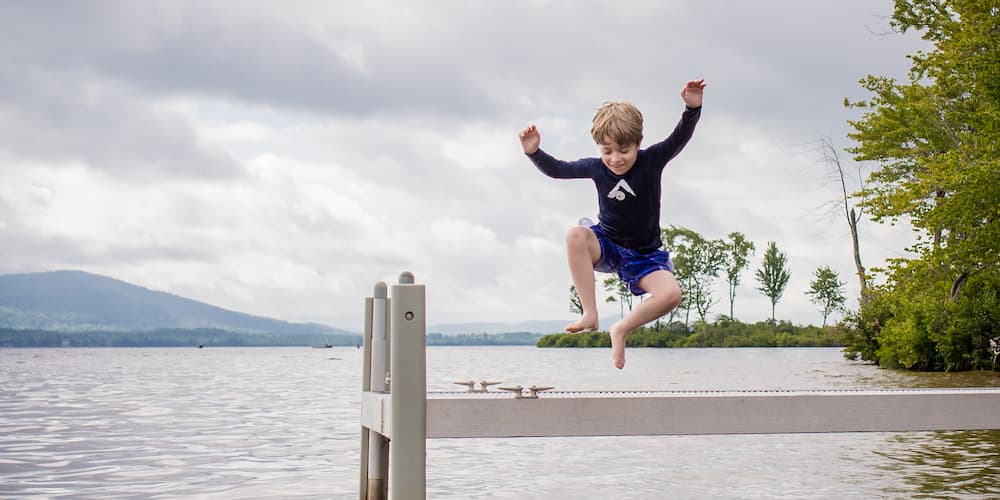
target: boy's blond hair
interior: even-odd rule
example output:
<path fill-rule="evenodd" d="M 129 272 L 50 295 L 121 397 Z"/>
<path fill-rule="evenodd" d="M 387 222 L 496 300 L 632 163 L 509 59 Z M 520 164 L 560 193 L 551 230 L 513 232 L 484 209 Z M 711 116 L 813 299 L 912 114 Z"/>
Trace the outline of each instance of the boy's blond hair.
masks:
<path fill-rule="evenodd" d="M 632 104 L 628 102 L 605 102 L 597 111 L 594 117 L 591 131 L 593 138 L 597 144 L 601 144 L 608 137 L 622 146 L 640 143 L 642 138 L 643 118 L 641 112 Z"/>

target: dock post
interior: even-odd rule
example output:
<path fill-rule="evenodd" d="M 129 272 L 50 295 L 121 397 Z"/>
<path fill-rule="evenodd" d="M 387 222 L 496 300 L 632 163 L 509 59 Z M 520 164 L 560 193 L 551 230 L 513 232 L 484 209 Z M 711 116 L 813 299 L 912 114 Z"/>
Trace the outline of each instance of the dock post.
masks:
<path fill-rule="evenodd" d="M 426 309 L 424 285 L 415 285 L 412 273 L 405 272 L 400 275 L 399 285 L 393 285 L 390 303 L 391 346 L 391 429 L 392 441 L 390 449 L 389 474 L 389 492 L 392 499 L 422 500 L 426 497 Z"/>
<path fill-rule="evenodd" d="M 365 300 L 364 330 L 363 337 L 363 345 L 362 394 L 370 390 L 371 345 L 372 333 L 373 298 L 368 296 Z M 360 473 L 359 484 L 359 500 L 367 500 L 368 482 L 368 460 L 369 436 L 371 432 L 368 428 L 363 425 L 361 427 L 360 459 L 359 466 Z"/>
<path fill-rule="evenodd" d="M 365 374 L 369 379 L 369 392 L 386 392 L 388 389 L 386 381 L 389 367 L 389 310 L 386 284 L 378 281 L 374 288 L 374 297 L 372 301 L 370 348 L 369 366 L 365 366 Z M 389 441 L 379 433 L 370 432 L 367 447 L 367 479 L 366 484 L 367 496 L 362 500 L 386 500 L 388 492 Z"/>

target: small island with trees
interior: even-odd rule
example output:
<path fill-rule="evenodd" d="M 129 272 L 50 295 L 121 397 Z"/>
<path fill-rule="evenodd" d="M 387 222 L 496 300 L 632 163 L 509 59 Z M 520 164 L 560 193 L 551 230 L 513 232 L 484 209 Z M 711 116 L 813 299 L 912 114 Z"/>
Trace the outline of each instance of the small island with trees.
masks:
<path fill-rule="evenodd" d="M 688 228 L 671 227 L 662 231 L 662 238 L 674 252 L 675 275 L 682 289 L 682 303 L 665 317 L 630 334 L 626 344 L 631 347 L 827 347 L 844 346 L 844 335 L 840 328 L 826 326 L 827 318 L 834 312 L 842 310 L 846 299 L 844 287 L 837 274 L 828 267 L 818 268 L 809 290 L 805 292 L 818 307 L 823 318 L 823 326 L 799 326 L 775 319 L 775 307 L 785 293 L 790 276 L 787 266 L 787 255 L 779 250 L 775 242 L 769 242 L 761 266 L 756 272 L 758 290 L 770 299 L 771 317 L 766 321 L 750 324 L 740 322 L 733 315 L 737 287 L 741 284 L 741 274 L 750 264 L 749 257 L 756 247 L 743 233 L 733 232 L 724 240 L 711 240 Z M 578 334 L 563 333 L 547 335 L 539 339 L 536 345 L 540 347 L 611 347 L 608 332 L 590 332 Z M 602 281 L 608 302 L 618 302 L 624 314 L 625 308 L 631 309 L 634 298 L 626 285 L 614 274 Z M 723 274 L 728 283 L 729 314 L 708 322 L 709 309 L 720 300 L 713 294 L 715 280 Z M 570 312 L 581 313 L 582 309 L 576 290 L 570 286 Z M 698 317 L 692 321 L 692 312 Z"/>

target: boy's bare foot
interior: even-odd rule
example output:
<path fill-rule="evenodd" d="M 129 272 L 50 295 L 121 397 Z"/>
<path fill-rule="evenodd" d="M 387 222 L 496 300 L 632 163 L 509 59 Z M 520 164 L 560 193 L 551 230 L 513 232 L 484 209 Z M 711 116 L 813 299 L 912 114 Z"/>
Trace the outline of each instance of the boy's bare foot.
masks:
<path fill-rule="evenodd" d="M 611 328 L 610 334 L 612 345 L 612 357 L 615 367 L 619 369 L 623 368 L 625 364 L 625 351 L 627 331 L 623 331 L 614 327 Z"/>
<path fill-rule="evenodd" d="M 576 333 L 596 331 L 598 329 L 599 325 L 598 321 L 596 317 L 589 317 L 585 315 L 575 322 L 569 325 L 564 329 L 568 333 Z"/>

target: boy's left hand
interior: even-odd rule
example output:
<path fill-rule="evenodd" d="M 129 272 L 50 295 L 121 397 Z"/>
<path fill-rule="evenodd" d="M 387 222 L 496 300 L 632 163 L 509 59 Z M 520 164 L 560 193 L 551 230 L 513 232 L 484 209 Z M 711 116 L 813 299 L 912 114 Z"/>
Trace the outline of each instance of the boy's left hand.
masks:
<path fill-rule="evenodd" d="M 688 107 L 695 108 L 702 106 L 703 94 L 703 90 L 705 86 L 704 79 L 701 79 L 696 81 L 688 81 L 685 85 L 680 94 L 685 103 Z"/>

